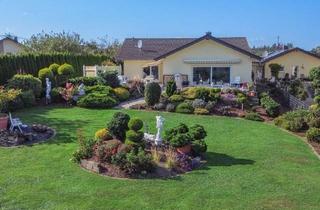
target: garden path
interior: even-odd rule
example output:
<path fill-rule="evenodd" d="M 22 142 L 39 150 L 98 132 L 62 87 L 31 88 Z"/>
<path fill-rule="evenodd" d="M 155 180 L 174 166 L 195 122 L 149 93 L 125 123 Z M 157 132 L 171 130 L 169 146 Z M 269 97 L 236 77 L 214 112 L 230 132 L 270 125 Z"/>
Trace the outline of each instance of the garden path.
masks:
<path fill-rule="evenodd" d="M 128 109 L 132 106 L 138 104 L 146 103 L 145 102 L 144 98 L 140 98 L 136 99 L 120 103 L 119 105 L 114 108 L 118 108 L 123 109 Z"/>

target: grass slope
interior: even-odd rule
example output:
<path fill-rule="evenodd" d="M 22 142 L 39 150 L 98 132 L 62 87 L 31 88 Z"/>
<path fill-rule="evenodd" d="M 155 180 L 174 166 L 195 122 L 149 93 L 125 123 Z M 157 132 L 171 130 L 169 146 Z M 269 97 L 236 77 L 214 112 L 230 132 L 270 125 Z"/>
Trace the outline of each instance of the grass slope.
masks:
<path fill-rule="evenodd" d="M 173 126 L 182 121 L 189 125 L 197 123 L 204 125 L 208 132 L 208 164 L 203 168 L 174 179 L 160 180 L 118 180 L 93 174 L 83 170 L 69 160 L 73 152 L 77 147 L 75 136 L 76 128 L 83 128 L 89 138 L 93 136 L 95 131 L 104 126 L 116 110 L 90 110 L 78 108 L 67 108 L 51 107 L 29 109 L 16 113 L 24 121 L 30 123 L 35 122 L 48 124 L 57 130 L 57 136 L 49 142 L 31 147 L 14 148 L 8 149 L 0 147 L 0 209 L 174 209 L 306 209 L 318 209 L 320 201 L 320 162 L 307 146 L 299 139 L 273 126 L 257 122 L 221 117 L 183 115 L 171 113 L 164 113 L 166 129 Z M 125 111 L 132 116 L 139 117 L 149 124 L 151 131 L 155 131 L 155 112 Z"/>

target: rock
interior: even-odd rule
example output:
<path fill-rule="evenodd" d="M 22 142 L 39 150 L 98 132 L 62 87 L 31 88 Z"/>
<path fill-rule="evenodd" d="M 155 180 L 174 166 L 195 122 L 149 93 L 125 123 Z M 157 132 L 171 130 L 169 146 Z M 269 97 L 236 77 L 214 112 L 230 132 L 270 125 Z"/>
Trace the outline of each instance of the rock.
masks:
<path fill-rule="evenodd" d="M 85 168 L 96 173 L 100 173 L 101 172 L 100 168 L 99 163 L 93 161 L 87 160 L 81 160 L 80 165 Z"/>

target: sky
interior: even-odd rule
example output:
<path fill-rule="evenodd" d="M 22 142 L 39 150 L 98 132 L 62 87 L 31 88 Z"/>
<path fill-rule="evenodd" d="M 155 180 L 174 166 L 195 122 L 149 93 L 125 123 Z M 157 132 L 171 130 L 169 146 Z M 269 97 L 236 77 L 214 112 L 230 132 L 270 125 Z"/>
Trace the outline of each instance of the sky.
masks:
<path fill-rule="evenodd" d="M 309 50 L 320 45 L 320 0 L 217 0 L 112 0 L 11 0 L 0 0 L 0 34 L 12 33 L 20 38 L 28 38 L 32 35 L 42 31 L 49 32 L 59 32 L 63 31 L 79 33 L 84 39 L 91 40 L 107 35 L 112 40 L 116 39 L 120 41 L 128 37 L 145 37 L 149 38 L 166 37 L 200 37 L 210 30 L 215 37 L 244 36 L 248 38 L 250 46 L 260 46 L 277 42 L 277 37 L 280 36 L 280 42 L 285 43 L 291 42 L 296 46 Z"/>

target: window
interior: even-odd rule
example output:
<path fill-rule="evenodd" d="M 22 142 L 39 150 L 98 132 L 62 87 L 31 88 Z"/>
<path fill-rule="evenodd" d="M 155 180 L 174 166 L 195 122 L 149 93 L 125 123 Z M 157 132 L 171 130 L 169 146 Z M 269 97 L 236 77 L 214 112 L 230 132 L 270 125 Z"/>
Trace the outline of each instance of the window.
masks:
<path fill-rule="evenodd" d="M 194 67 L 193 70 L 193 82 L 195 82 L 197 84 L 208 84 L 220 82 L 226 83 L 230 83 L 230 67 Z"/>
<path fill-rule="evenodd" d="M 224 83 L 230 83 L 230 67 L 213 67 L 212 70 L 212 82 L 217 83 L 215 82 L 220 82 L 222 81 Z"/>
<path fill-rule="evenodd" d="M 210 84 L 210 75 L 211 67 L 194 67 L 193 70 L 193 82 L 195 82 L 197 84 Z"/>
<path fill-rule="evenodd" d="M 159 73 L 158 66 L 153 66 L 150 68 L 151 67 L 144 67 L 143 70 L 143 78 L 145 78 L 147 76 L 153 76 L 155 80 L 156 79 L 159 79 Z M 150 70 L 151 69 L 151 72 Z"/>

